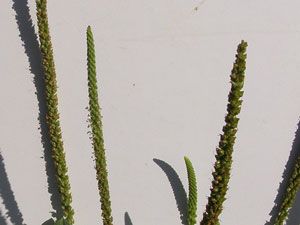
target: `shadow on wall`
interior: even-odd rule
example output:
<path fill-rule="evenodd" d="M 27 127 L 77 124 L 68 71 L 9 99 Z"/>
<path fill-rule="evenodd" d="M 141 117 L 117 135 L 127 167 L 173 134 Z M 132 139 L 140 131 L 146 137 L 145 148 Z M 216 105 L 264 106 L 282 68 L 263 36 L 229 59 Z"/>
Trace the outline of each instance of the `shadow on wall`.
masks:
<path fill-rule="evenodd" d="M 10 182 L 9 182 L 5 167 L 3 160 L 2 154 L 0 151 L 0 196 L 7 211 L 7 219 L 10 219 L 11 223 L 15 225 L 23 225 L 23 217 L 21 212 L 20 211 L 13 192 L 11 188 Z M 1 210 L 0 219 L 0 224 L 7 225 L 8 225 L 6 222 L 6 218 L 3 216 Z"/>
<path fill-rule="evenodd" d="M 300 156 L 300 123 L 299 121 L 297 129 L 290 153 L 289 158 L 285 166 L 285 169 L 282 176 L 283 179 L 279 186 L 277 195 L 275 201 L 274 200 L 275 205 L 269 214 L 271 217 L 270 221 L 264 224 L 266 225 L 273 225 L 275 221 L 276 216 L 278 213 L 280 209 L 279 207 L 283 200 L 287 186 L 288 186 L 289 180 L 293 172 L 293 169 L 299 156 Z M 299 190 L 296 197 L 296 198 L 290 211 L 290 213 L 287 220 L 286 225 L 291 225 L 300 224 L 299 210 L 300 208 L 300 195 Z"/>
<path fill-rule="evenodd" d="M 163 170 L 167 177 L 171 185 L 173 191 L 177 206 L 178 210 L 180 214 L 181 223 L 184 225 L 188 225 L 187 218 L 188 220 L 187 209 L 187 195 L 183 185 L 177 173 L 176 172 L 170 165 L 163 161 L 158 159 L 153 159 L 154 162 Z"/>
<path fill-rule="evenodd" d="M 126 225 L 133 225 L 129 215 L 128 212 L 125 212 L 124 216 L 125 224 Z"/>
<path fill-rule="evenodd" d="M 1 210 L 0 211 L 0 224 L 7 225 L 8 225 L 4 216 Z"/>
<path fill-rule="evenodd" d="M 51 146 L 48 134 L 48 127 L 46 121 L 47 108 L 46 107 L 45 88 L 44 75 L 43 71 L 41 53 L 39 48 L 38 37 L 35 31 L 30 14 L 29 8 L 27 0 L 12 0 L 13 4 L 12 8 L 16 14 L 15 16 L 18 27 L 25 51 L 25 53 L 28 58 L 29 63 L 30 71 L 33 75 L 33 82 L 35 86 L 39 110 L 39 114 L 38 119 L 40 126 L 41 141 L 44 150 L 43 155 L 45 162 L 46 171 L 48 186 L 48 193 L 50 194 L 50 198 L 52 207 L 55 212 L 52 212 L 52 216 L 58 219 L 64 215 L 61 208 L 61 200 L 59 195 L 57 182 L 55 174 L 56 174 L 53 160 L 51 156 Z"/>
<path fill-rule="evenodd" d="M 55 225 L 55 223 L 53 219 L 50 219 L 48 220 L 41 225 Z"/>

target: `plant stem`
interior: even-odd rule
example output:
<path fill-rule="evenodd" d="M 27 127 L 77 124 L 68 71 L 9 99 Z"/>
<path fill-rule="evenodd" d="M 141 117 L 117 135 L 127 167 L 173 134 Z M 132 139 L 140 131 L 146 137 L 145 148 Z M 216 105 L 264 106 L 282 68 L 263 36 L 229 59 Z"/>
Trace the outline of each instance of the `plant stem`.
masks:
<path fill-rule="evenodd" d="M 292 206 L 295 199 L 297 193 L 299 189 L 300 183 L 300 157 L 298 157 L 297 161 L 294 167 L 294 169 L 284 196 L 284 198 L 281 204 L 280 209 L 277 216 L 276 217 L 274 225 L 283 225 L 286 219 L 289 214 L 290 209 Z"/>
<path fill-rule="evenodd" d="M 233 147 L 235 142 L 237 129 L 239 118 L 237 118 L 238 113 L 239 114 L 242 101 L 240 99 L 243 94 L 242 90 L 244 82 L 244 74 L 246 67 L 246 51 L 247 43 L 243 41 L 239 45 L 237 51 L 236 60 L 233 66 L 231 73 L 231 90 L 228 97 L 227 114 L 225 118 L 226 125 L 223 128 L 223 133 L 220 138 L 219 146 L 217 149 L 217 154 L 215 155 L 216 161 L 214 167 L 213 178 L 211 192 L 206 208 L 206 212 L 203 214 L 203 218 L 200 225 L 217 225 L 219 222 L 218 216 L 221 214 L 223 207 L 223 203 L 226 199 L 225 196 L 228 189 L 228 184 L 230 177 L 230 173 L 232 162 L 232 157 Z"/>
<path fill-rule="evenodd" d="M 111 206 L 109 190 L 107 170 L 103 136 L 101 116 L 100 109 L 98 101 L 98 91 L 96 73 L 96 66 L 95 57 L 94 40 L 90 25 L 87 29 L 87 54 L 88 76 L 89 98 L 89 105 L 90 119 L 92 131 L 92 139 L 94 150 L 97 178 L 102 212 L 103 224 L 106 225 L 112 225 L 113 219 L 111 215 Z"/>
<path fill-rule="evenodd" d="M 196 224 L 196 220 L 197 216 L 196 211 L 197 213 L 197 185 L 195 172 L 192 164 L 190 160 L 185 156 L 184 158 L 187 170 L 189 186 L 189 190 L 188 209 L 188 225 L 192 225 Z"/>
<path fill-rule="evenodd" d="M 68 170 L 66 164 L 59 119 L 58 106 L 56 75 L 53 57 L 53 53 L 52 46 L 48 24 L 47 11 L 47 0 L 36 0 L 36 4 L 38 24 L 39 35 L 40 43 L 40 48 L 42 55 L 42 62 L 44 71 L 46 88 L 46 96 L 47 114 L 46 119 L 49 129 L 50 140 L 52 147 L 54 163 L 56 168 L 56 176 L 58 181 L 59 191 L 61 196 L 62 206 L 61 206 L 64 213 L 66 219 L 69 224 L 74 224 L 73 214 L 74 216 L 74 211 L 71 206 L 72 198 L 70 191 L 69 176 L 68 178 L 67 172 Z"/>

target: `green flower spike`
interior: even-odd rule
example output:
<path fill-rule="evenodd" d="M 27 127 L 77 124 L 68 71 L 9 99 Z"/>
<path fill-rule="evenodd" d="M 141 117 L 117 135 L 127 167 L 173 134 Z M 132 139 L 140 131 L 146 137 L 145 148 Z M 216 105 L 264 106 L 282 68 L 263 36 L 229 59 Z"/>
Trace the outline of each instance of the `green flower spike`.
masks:
<path fill-rule="evenodd" d="M 290 209 L 292 206 L 295 199 L 297 193 L 299 189 L 300 183 L 300 157 L 298 157 L 297 161 L 294 168 L 292 175 L 289 181 L 288 187 L 287 187 L 285 195 L 280 207 L 280 211 L 279 211 L 274 224 L 277 225 L 283 225 L 286 219 L 289 214 Z"/>
<path fill-rule="evenodd" d="M 243 94 L 242 90 L 244 82 L 244 75 L 246 67 L 246 53 L 245 55 L 247 44 L 244 40 L 239 45 L 237 51 L 236 60 L 233 66 L 231 74 L 231 90 L 228 97 L 227 114 L 225 118 L 225 125 L 223 128 L 223 133 L 220 138 L 219 146 L 217 149 L 217 154 L 215 155 L 216 161 L 214 167 L 213 178 L 211 192 L 206 208 L 206 212 L 204 212 L 202 222 L 201 220 L 200 225 L 216 225 L 220 222 L 218 218 L 222 211 L 226 193 L 228 189 L 228 184 L 229 180 L 232 161 L 232 157 L 233 147 L 235 142 L 237 129 L 239 118 L 236 118 L 240 111 L 242 100 L 240 100 Z"/>
<path fill-rule="evenodd" d="M 190 160 L 185 156 L 184 158 L 187 170 L 189 186 L 189 190 L 188 209 L 188 225 L 192 225 L 196 224 L 196 220 L 197 216 L 196 214 L 197 210 L 197 188 L 196 177 L 194 169 L 192 164 Z"/>
<path fill-rule="evenodd" d="M 92 139 L 94 150 L 97 178 L 101 204 L 103 223 L 103 225 L 112 225 L 113 219 L 111 215 L 111 206 L 107 173 L 106 165 L 106 161 L 103 136 L 102 125 L 99 103 L 98 102 L 98 91 L 96 73 L 95 53 L 93 36 L 90 25 L 87 29 L 87 56 L 88 76 L 89 98 L 90 126 L 92 129 Z"/>
<path fill-rule="evenodd" d="M 47 0 L 36 0 L 36 4 L 38 25 L 40 45 L 40 49 L 42 54 L 42 61 L 44 70 L 46 91 L 46 103 L 48 112 L 46 118 L 49 129 L 50 141 L 52 146 L 54 163 L 56 168 L 56 176 L 58 181 L 59 191 L 61 197 L 62 205 L 62 209 L 65 217 L 68 223 L 72 225 L 74 222 L 73 216 L 74 212 L 71 206 L 72 198 L 70 191 L 70 187 L 69 180 L 67 173 L 68 170 L 66 164 L 59 119 L 59 115 L 57 107 L 58 105 L 57 92 L 56 75 L 53 57 L 53 53 L 52 46 L 48 24 L 47 11 Z"/>
<path fill-rule="evenodd" d="M 66 220 L 62 218 L 58 220 L 53 224 L 56 225 L 71 225 L 69 224 L 68 224 Z"/>

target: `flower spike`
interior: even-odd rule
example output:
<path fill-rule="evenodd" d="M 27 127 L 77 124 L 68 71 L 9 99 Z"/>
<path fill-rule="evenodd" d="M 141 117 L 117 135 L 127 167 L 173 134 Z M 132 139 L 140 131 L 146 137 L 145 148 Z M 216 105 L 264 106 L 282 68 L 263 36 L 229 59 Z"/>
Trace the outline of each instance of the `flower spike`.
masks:
<path fill-rule="evenodd" d="M 236 60 L 233 66 L 231 73 L 231 90 L 228 97 L 227 114 L 225 118 L 225 125 L 223 128 L 223 133 L 220 138 L 219 146 L 217 149 L 217 154 L 215 155 L 216 161 L 214 167 L 213 178 L 211 192 L 206 208 L 206 211 L 204 212 L 202 222 L 201 220 L 200 225 L 218 225 L 219 221 L 218 217 L 221 213 L 223 208 L 223 203 L 226 199 L 225 196 L 228 189 L 228 184 L 230 177 L 230 173 L 232 162 L 232 157 L 233 147 L 235 142 L 237 129 L 239 118 L 236 117 L 240 113 L 242 101 L 240 98 L 244 95 L 242 90 L 244 83 L 244 75 L 246 67 L 246 51 L 247 43 L 242 40 L 238 47 L 236 56 Z"/>
<path fill-rule="evenodd" d="M 97 175 L 98 186 L 100 197 L 103 221 L 103 225 L 112 225 L 113 219 L 111 215 L 111 204 L 109 190 L 108 179 L 108 175 L 106 167 L 106 161 L 103 136 L 101 116 L 100 109 L 98 101 L 98 91 L 96 73 L 96 66 L 95 57 L 94 40 L 90 25 L 87 29 L 87 56 L 88 76 L 89 98 L 90 125 L 92 129 L 92 143 L 93 141 L 95 159 L 96 167 L 95 167 Z"/>
<path fill-rule="evenodd" d="M 45 77 L 47 114 L 46 119 L 49 129 L 50 140 L 52 147 L 52 155 L 56 169 L 56 175 L 58 183 L 60 196 L 61 196 L 62 208 L 66 221 L 71 225 L 74 223 L 73 214 L 74 216 L 74 211 L 71 205 L 72 199 L 71 195 L 70 190 L 69 178 L 67 174 L 68 169 L 67 169 L 60 125 L 58 109 L 57 87 L 56 80 L 56 76 L 50 32 L 49 30 L 47 12 L 47 0 L 36 0 L 36 4 L 38 27 L 40 44 L 40 48 L 42 55 L 42 61 L 44 72 Z"/>

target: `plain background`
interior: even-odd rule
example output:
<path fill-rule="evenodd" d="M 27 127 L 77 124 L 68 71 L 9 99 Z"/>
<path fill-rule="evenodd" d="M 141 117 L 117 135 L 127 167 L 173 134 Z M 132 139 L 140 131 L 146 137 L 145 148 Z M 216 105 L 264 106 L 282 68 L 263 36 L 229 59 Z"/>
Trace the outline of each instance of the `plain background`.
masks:
<path fill-rule="evenodd" d="M 102 110 L 104 135 L 106 146 L 114 225 L 162 225 L 181 224 L 180 211 L 184 197 L 178 176 L 187 192 L 187 178 L 183 156 L 188 156 L 194 164 L 198 182 L 198 222 L 202 217 L 211 184 L 215 150 L 218 144 L 226 112 L 227 96 L 230 88 L 229 77 L 235 57 L 237 46 L 242 39 L 249 43 L 243 102 L 233 160 L 232 174 L 228 193 L 220 219 L 222 225 L 265 225 L 271 218 L 274 201 L 280 199 L 281 190 L 300 149 L 300 132 L 298 127 L 300 112 L 300 2 L 295 0 L 286 1 L 280 0 L 134 0 L 120 1 L 98 0 L 48 1 L 48 13 L 57 73 L 60 118 L 75 213 L 75 225 L 101 224 L 100 207 L 90 140 L 87 134 L 88 100 L 86 57 L 86 27 L 91 24 L 95 38 L 100 101 Z M 0 224 L 39 225 L 51 218 L 51 214 L 57 206 L 57 196 L 44 118 L 45 110 L 43 83 L 36 33 L 35 0 L 0 0 L 0 23 L 1 27 L 0 44 L 0 138 L 1 161 L 0 166 Z M 300 220 L 295 213 L 300 210 L 300 196 L 299 194 L 287 225 L 298 225 Z"/>

